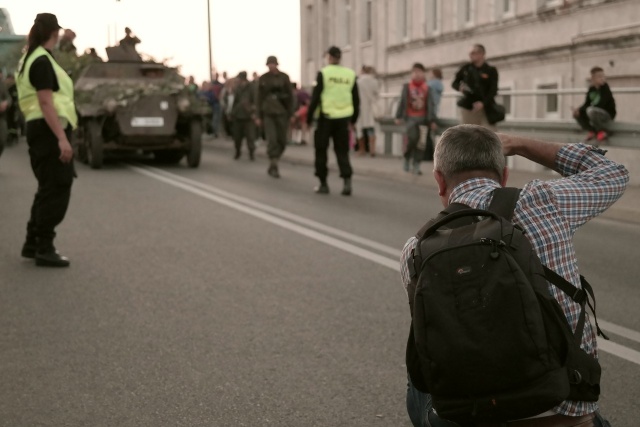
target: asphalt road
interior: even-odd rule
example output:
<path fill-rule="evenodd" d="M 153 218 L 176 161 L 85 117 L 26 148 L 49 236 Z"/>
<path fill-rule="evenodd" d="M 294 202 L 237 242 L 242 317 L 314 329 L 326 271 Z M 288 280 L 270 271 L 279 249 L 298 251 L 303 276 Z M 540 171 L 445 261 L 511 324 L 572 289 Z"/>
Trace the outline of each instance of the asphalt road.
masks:
<path fill-rule="evenodd" d="M 280 181 L 267 177 L 265 162 L 231 161 L 229 150 L 206 147 L 201 168 L 161 167 L 149 162 L 110 162 L 98 172 L 79 164 L 70 210 L 58 233 L 57 248 L 72 259 L 72 267 L 61 270 L 42 269 L 19 257 L 27 214 L 35 187 L 24 144 L 6 150 L 0 163 L 0 426 L 410 426 L 404 407 L 406 382 L 404 350 L 409 324 L 407 301 L 397 273 L 398 253 L 404 243 L 440 206 L 433 188 L 356 176 L 353 198 L 341 197 L 338 177 L 330 177 L 331 196 L 317 196 L 310 191 L 315 183 L 310 167 L 282 165 Z M 638 426 L 640 386 L 640 302 L 638 250 L 639 225 L 594 219 L 576 237 L 581 269 L 596 289 L 599 318 L 614 329 L 613 345 L 602 344 L 601 359 L 604 371 L 602 409 L 615 427 Z"/>

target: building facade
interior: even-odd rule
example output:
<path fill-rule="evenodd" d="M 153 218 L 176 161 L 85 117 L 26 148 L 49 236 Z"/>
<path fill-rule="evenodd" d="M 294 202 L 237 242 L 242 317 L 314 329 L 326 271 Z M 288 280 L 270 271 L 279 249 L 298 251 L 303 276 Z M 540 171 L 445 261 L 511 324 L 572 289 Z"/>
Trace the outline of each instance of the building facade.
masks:
<path fill-rule="evenodd" d="M 324 52 L 334 44 L 343 50 L 343 64 L 358 71 L 364 64 L 376 68 L 383 93 L 396 94 L 408 76 L 412 63 L 421 62 L 428 68 L 437 66 L 443 70 L 446 91 L 452 92 L 450 85 L 456 70 L 466 61 L 472 44 L 481 43 L 486 47 L 488 62 L 497 67 L 500 75 L 500 89 L 504 94 L 499 99 L 507 108 L 508 118 L 523 119 L 571 120 L 571 108 L 582 104 L 588 83 L 589 70 L 596 65 L 604 69 L 618 105 L 618 122 L 640 122 L 640 109 L 634 108 L 640 93 L 624 93 L 640 86 L 640 0 L 301 0 L 302 83 L 307 87 L 312 85 L 318 70 L 324 65 Z M 457 113 L 453 95 L 443 98 L 440 116 L 455 117 Z M 393 100 L 382 100 L 379 108 L 389 114 L 393 107 Z M 578 94 L 554 94 L 571 89 L 577 90 Z M 545 95 L 534 95 L 530 91 L 547 90 Z"/>

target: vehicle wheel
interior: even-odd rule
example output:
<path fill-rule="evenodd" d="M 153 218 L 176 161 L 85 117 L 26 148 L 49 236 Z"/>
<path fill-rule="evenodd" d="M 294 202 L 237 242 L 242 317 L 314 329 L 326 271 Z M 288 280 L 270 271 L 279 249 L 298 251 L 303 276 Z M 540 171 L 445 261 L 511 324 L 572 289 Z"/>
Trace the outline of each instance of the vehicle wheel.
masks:
<path fill-rule="evenodd" d="M 179 163 L 184 156 L 184 152 L 177 150 L 159 150 L 154 152 L 154 156 L 157 162 L 164 164 L 175 164 Z"/>
<path fill-rule="evenodd" d="M 87 122 L 85 130 L 85 146 L 87 162 L 92 169 L 99 169 L 103 166 L 104 147 L 104 143 L 102 135 L 102 129 L 100 123 L 96 120 L 91 120 Z"/>
<path fill-rule="evenodd" d="M 202 146 L 202 124 L 200 120 L 192 120 L 190 124 L 190 128 L 189 141 L 190 144 L 187 153 L 187 163 L 189 167 L 194 168 L 198 167 L 200 163 L 201 158 Z"/>

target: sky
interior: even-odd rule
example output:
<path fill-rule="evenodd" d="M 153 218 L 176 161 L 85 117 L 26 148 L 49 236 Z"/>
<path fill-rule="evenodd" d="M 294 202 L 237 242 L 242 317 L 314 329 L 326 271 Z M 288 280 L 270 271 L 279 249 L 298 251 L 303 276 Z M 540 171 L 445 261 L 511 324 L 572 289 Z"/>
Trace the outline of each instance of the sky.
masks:
<path fill-rule="evenodd" d="M 27 34 L 37 13 L 44 12 L 54 13 L 62 27 L 72 29 L 77 35 L 75 43 L 79 53 L 90 47 L 95 47 L 100 55 L 106 58 L 104 47 L 113 45 L 124 36 L 124 28 L 128 26 L 141 40 L 137 50 L 160 60 L 170 58 L 168 63 L 173 66 L 181 65 L 181 73 L 186 76 L 193 75 L 198 83 L 208 79 L 209 73 L 207 10 L 207 0 L 159 1 L 155 0 L 26 0 L 0 0 L 0 7 L 8 10 L 16 34 Z M 281 70 L 289 74 L 293 82 L 300 79 L 300 0 L 209 0 L 211 9 L 212 47 L 214 68 L 221 73 L 226 70 L 231 77 L 244 70 L 250 74 L 255 71 L 261 74 L 266 71 L 265 61 L 269 55 L 277 55 Z"/>

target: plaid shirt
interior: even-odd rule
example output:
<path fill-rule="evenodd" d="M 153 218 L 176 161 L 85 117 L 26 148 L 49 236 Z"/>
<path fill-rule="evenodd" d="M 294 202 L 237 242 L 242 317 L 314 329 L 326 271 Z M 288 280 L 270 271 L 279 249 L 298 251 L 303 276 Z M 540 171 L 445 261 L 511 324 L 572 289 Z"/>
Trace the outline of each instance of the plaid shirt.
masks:
<path fill-rule="evenodd" d="M 628 182 L 628 173 L 625 167 L 605 158 L 605 151 L 582 144 L 562 146 L 556 158 L 556 168 L 564 177 L 548 181 L 534 180 L 523 188 L 514 213 L 513 222 L 524 229 L 541 262 L 577 287 L 581 288 L 576 255 L 572 240 L 574 234 L 579 227 L 603 212 L 622 196 Z M 493 190 L 500 187 L 497 181 L 486 178 L 472 178 L 456 186 L 449 197 L 449 203 L 461 203 L 474 208 L 487 209 L 491 201 Z M 574 331 L 576 327 L 581 307 L 549 282 L 549 291 L 559 303 Z M 566 401 L 552 410 L 556 413 L 571 416 L 580 416 L 592 413 L 597 409 L 597 403 Z M 401 256 L 401 279 L 406 291 L 410 279 L 407 264 L 418 241 L 413 236 L 406 243 Z M 587 316 L 581 347 L 597 358 L 596 335 Z"/>

